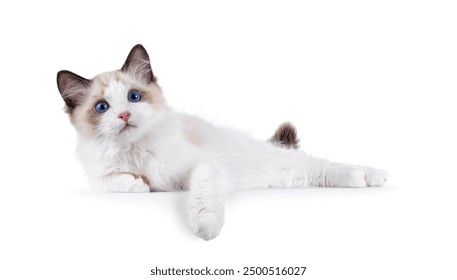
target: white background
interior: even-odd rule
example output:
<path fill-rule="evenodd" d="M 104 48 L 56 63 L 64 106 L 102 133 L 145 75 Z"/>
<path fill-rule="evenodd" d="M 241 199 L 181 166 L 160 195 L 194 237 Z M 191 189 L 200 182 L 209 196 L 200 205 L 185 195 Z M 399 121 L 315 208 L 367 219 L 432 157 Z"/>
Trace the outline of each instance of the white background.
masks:
<path fill-rule="evenodd" d="M 155 279 L 148 272 L 155 267 L 201 267 L 241 269 L 245 266 L 308 266 L 305 277 L 258 277 L 267 279 L 456 279 L 456 160 L 457 26 L 455 1 L 155 1 L 96 4 L 92 1 L 18 1 L 0 4 L 1 140 L 0 241 L 0 279 Z M 169 101 L 176 109 L 197 114 L 217 123 L 230 125 L 249 132 L 255 137 L 267 139 L 282 121 L 290 120 L 297 126 L 303 147 L 307 152 L 334 160 L 369 165 L 387 169 L 390 175 L 385 187 L 360 189 L 308 189 L 252 191 L 233 194 L 227 201 L 225 225 L 220 236 L 207 243 L 190 234 L 185 211 L 186 194 L 180 193 L 118 194 L 96 194 L 90 191 L 81 168 L 74 155 L 75 133 L 62 109 L 63 105 L 55 80 L 57 71 L 67 69 L 89 78 L 101 72 L 120 68 L 132 46 L 141 42 L 148 49 L 154 71 Z M 162 279 L 193 279 L 188 276 Z"/>

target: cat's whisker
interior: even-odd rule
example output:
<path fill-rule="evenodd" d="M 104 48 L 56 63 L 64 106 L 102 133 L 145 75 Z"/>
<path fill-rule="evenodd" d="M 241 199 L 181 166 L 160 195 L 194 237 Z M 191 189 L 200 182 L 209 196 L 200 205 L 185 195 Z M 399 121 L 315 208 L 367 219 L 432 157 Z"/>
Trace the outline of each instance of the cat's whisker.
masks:
<path fill-rule="evenodd" d="M 102 125 L 98 125 L 95 129 L 95 131 L 98 133 L 94 135 L 94 138 L 97 139 L 103 135 L 109 134 L 107 133 L 113 130 L 111 129 L 113 128 L 107 127 L 103 127 Z"/>

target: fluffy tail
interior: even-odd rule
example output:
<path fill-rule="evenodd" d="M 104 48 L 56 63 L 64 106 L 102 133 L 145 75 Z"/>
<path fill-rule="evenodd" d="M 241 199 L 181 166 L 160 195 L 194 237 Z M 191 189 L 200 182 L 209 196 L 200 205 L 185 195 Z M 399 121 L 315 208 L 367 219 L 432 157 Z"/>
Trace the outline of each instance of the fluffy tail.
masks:
<path fill-rule="evenodd" d="M 288 149 L 298 149 L 300 140 L 297 137 L 297 133 L 296 129 L 293 125 L 293 124 L 289 122 L 285 122 L 278 127 L 274 134 L 268 141 L 275 145 Z"/>

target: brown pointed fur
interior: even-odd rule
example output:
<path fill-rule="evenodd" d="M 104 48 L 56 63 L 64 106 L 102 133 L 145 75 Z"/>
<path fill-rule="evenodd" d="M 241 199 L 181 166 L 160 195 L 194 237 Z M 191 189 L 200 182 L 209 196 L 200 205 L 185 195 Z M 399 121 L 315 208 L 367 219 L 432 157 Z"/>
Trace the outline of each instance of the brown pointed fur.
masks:
<path fill-rule="evenodd" d="M 285 148 L 290 149 L 298 149 L 299 147 L 299 141 L 301 141 L 297 138 L 297 134 L 296 129 L 293 125 L 293 124 L 289 122 L 285 122 L 278 127 L 274 134 L 269 140 L 271 142 Z"/>

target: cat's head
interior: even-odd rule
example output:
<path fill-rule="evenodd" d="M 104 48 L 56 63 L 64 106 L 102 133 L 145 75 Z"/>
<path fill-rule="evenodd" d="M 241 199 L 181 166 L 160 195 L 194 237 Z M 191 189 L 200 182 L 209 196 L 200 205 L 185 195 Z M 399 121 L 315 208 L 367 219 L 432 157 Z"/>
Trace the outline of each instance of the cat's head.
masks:
<path fill-rule="evenodd" d="M 166 103 L 160 88 L 152 71 L 148 54 L 142 45 L 136 45 L 131 50 L 124 64 L 120 70 L 113 71 L 100 74 L 91 79 L 87 79 L 66 70 L 57 73 L 57 85 L 65 104 L 65 108 L 70 117 L 71 122 L 82 136 L 89 139 L 110 139 L 122 141 L 130 141 L 140 138 L 149 132 L 153 127 L 155 122 L 159 121 L 166 108 Z"/>

